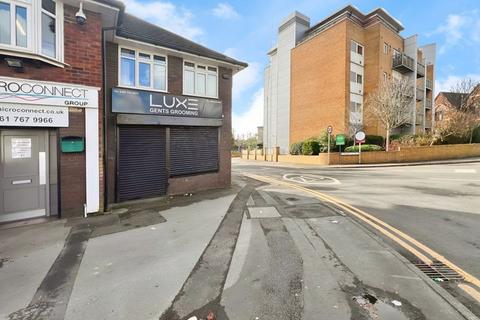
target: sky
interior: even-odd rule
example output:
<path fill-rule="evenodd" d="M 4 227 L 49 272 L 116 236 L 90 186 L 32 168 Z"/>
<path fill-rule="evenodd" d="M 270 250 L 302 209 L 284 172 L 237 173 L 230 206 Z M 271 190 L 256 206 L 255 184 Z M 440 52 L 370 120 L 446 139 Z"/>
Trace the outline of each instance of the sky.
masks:
<path fill-rule="evenodd" d="M 267 52 L 275 45 L 279 23 L 290 13 L 296 10 L 310 17 L 312 25 L 349 4 L 354 5 L 366 14 L 378 7 L 382 7 L 402 23 L 405 29 L 400 35 L 407 37 L 414 34 L 418 34 L 420 45 L 436 42 L 437 46 L 436 92 L 447 91 L 460 79 L 468 77 L 480 81 L 480 0 L 438 0 L 434 1 L 416 0 L 353 1 L 325 0 L 229 0 L 186 0 L 182 1 L 168 0 L 122 0 L 126 5 L 126 11 L 219 52 L 248 63 L 249 67 L 236 74 L 233 80 L 233 127 L 235 135 L 245 136 L 256 133 L 257 127 L 263 125 L 263 71 L 268 62 Z"/>

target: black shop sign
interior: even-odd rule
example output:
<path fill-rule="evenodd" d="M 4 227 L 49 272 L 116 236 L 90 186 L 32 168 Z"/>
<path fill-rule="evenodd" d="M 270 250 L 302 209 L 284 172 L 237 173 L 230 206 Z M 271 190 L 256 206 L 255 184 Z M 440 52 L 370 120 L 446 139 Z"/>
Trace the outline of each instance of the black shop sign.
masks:
<path fill-rule="evenodd" d="M 119 88 L 112 88 L 112 112 L 118 113 L 135 114 L 176 117 L 201 118 L 222 119 L 222 102 L 217 100 L 196 97 L 192 97 L 173 95 L 157 92 L 134 90 Z"/>

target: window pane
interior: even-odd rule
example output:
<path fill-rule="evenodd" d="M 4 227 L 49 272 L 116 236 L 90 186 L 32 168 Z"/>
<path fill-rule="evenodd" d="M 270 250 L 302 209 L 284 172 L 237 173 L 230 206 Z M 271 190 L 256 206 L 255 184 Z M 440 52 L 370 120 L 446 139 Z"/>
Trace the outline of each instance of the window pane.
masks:
<path fill-rule="evenodd" d="M 196 77 L 196 94 L 199 95 L 205 95 L 206 91 L 206 75 L 204 74 L 197 74 Z"/>
<path fill-rule="evenodd" d="M 189 70 L 185 70 L 184 73 L 184 88 L 185 94 L 194 94 L 194 72 Z"/>
<path fill-rule="evenodd" d="M 6 3 L 0 2 L 0 43 L 6 44 L 10 44 L 11 42 L 10 17 L 10 5 Z"/>
<path fill-rule="evenodd" d="M 150 82 L 151 84 L 150 76 L 151 78 L 150 64 L 146 63 L 139 63 L 139 82 L 140 86 L 150 87 L 151 86 Z"/>
<path fill-rule="evenodd" d="M 192 68 L 196 66 L 194 64 L 189 62 L 185 62 L 185 66 L 187 67 L 191 67 Z"/>
<path fill-rule="evenodd" d="M 207 77 L 207 95 L 212 97 L 216 97 L 217 95 L 217 77 L 218 76 L 209 74 Z"/>
<path fill-rule="evenodd" d="M 123 85 L 134 86 L 135 84 L 135 61 L 131 59 L 121 57 L 121 84 Z"/>
<path fill-rule="evenodd" d="M 355 42 L 353 41 L 351 41 L 351 51 L 356 52 L 357 50 L 357 46 Z"/>
<path fill-rule="evenodd" d="M 153 73 L 154 88 L 158 90 L 166 90 L 166 69 L 164 65 L 155 64 L 153 68 L 154 74 Z"/>
<path fill-rule="evenodd" d="M 204 66 L 198 65 L 197 68 L 199 69 L 206 70 L 206 67 Z"/>
<path fill-rule="evenodd" d="M 362 84 L 362 75 L 357 74 L 357 81 L 356 82 L 360 84 Z"/>
<path fill-rule="evenodd" d="M 135 59 L 135 51 L 133 50 L 126 49 L 122 48 L 121 51 L 121 55 L 122 57 L 126 57 L 130 58 Z"/>
<path fill-rule="evenodd" d="M 164 58 L 166 57 L 158 56 L 154 56 L 154 59 L 156 63 L 161 63 L 165 64 L 166 59 Z"/>
<path fill-rule="evenodd" d="M 51 57 L 55 57 L 56 47 L 55 38 L 56 40 L 55 31 L 55 19 L 51 17 L 44 13 L 42 13 L 42 53 L 46 55 Z"/>
<path fill-rule="evenodd" d="M 16 45 L 22 47 L 27 47 L 27 9 L 24 7 L 16 6 Z"/>
<path fill-rule="evenodd" d="M 151 56 L 148 54 L 143 53 L 139 53 L 139 58 L 149 60 L 151 59 Z"/>
<path fill-rule="evenodd" d="M 216 68 L 212 67 L 208 67 L 208 70 L 214 72 L 218 71 L 217 70 Z"/>
<path fill-rule="evenodd" d="M 42 9 L 43 9 L 54 15 L 55 15 L 56 11 L 55 4 L 55 2 L 51 0 L 42 0 Z"/>
<path fill-rule="evenodd" d="M 358 54 L 363 55 L 363 47 L 359 45 L 357 48 L 357 52 Z"/>

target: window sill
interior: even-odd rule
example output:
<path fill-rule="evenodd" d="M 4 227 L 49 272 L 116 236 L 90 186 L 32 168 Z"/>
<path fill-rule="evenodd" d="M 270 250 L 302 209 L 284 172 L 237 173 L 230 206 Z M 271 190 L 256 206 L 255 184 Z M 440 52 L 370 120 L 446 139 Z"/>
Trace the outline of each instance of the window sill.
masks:
<path fill-rule="evenodd" d="M 161 90 L 150 88 L 142 87 L 138 87 L 122 85 L 117 85 L 117 88 L 126 89 L 138 90 L 142 91 L 153 92 L 164 93 L 168 94 L 169 92 L 166 90 Z"/>
<path fill-rule="evenodd" d="M 217 95 L 216 97 L 210 96 L 205 96 L 192 94 L 188 94 L 183 92 L 182 95 L 186 96 L 195 97 L 206 99 L 220 100 L 219 99 Z"/>
<path fill-rule="evenodd" d="M 31 59 L 32 60 L 41 61 L 54 66 L 63 68 L 69 65 L 65 63 L 47 56 L 30 52 L 19 51 L 15 50 L 11 50 L 3 48 L 0 48 L 0 55 L 4 55 L 14 57 Z"/>

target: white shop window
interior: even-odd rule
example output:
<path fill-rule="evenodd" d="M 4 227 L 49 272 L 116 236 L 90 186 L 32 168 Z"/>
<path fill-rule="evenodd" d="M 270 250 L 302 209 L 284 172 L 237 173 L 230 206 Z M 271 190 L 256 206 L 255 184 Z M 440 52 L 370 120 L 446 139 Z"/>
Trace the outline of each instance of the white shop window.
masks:
<path fill-rule="evenodd" d="M 52 0 L 0 0 L 0 53 L 4 54 L 31 57 L 34 55 L 61 62 L 63 62 L 63 3 Z"/>
<path fill-rule="evenodd" d="M 119 86 L 154 90 L 157 91 L 167 91 L 167 60 L 165 56 L 155 54 L 141 50 L 137 50 L 121 47 L 119 50 Z"/>
<path fill-rule="evenodd" d="M 187 95 L 191 95 L 215 98 L 219 97 L 218 96 L 218 68 L 216 67 L 193 63 L 194 62 L 184 61 L 183 93 Z"/>

